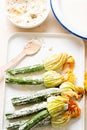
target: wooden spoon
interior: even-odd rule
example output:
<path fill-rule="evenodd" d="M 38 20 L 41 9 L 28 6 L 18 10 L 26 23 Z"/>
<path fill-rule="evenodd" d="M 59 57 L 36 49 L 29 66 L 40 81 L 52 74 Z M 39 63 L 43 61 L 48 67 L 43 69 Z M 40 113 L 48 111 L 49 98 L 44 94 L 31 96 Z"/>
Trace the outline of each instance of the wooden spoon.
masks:
<path fill-rule="evenodd" d="M 24 57 L 34 55 L 35 54 L 40 50 L 41 46 L 41 41 L 37 39 L 32 39 L 32 40 L 28 42 L 24 48 L 21 53 L 20 53 L 6 64 L 0 68 L 0 82 L 3 78 L 4 74 L 4 72 L 10 68 L 10 67 L 14 67 L 13 66 L 18 64 Z"/>

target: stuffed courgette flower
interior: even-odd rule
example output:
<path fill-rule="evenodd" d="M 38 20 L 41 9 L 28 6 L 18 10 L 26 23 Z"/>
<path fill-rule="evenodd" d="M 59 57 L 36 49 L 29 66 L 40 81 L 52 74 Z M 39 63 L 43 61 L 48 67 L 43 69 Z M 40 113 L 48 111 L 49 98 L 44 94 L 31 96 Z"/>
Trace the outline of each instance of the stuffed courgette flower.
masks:
<path fill-rule="evenodd" d="M 61 91 L 61 95 L 65 95 L 70 98 L 71 98 L 75 97 L 77 100 L 81 99 L 84 94 L 84 89 L 82 87 L 78 86 L 76 86 L 70 82 L 65 82 L 61 84 L 60 87 L 59 87 Z"/>
<path fill-rule="evenodd" d="M 39 123 L 48 117 L 50 117 L 49 119 L 52 125 L 54 126 L 58 126 L 66 123 L 70 121 L 71 118 L 76 118 L 80 116 L 81 111 L 78 105 L 75 101 L 69 100 L 69 98 L 68 97 L 56 96 L 51 96 L 53 97 L 49 97 L 47 100 L 47 106 L 46 104 L 44 109 L 40 111 L 30 119 L 27 120 L 23 123 L 19 122 L 21 123 L 17 125 L 19 126 L 16 126 L 18 129 L 19 130 L 27 130 L 31 129 L 31 128 Z M 15 123 L 14 124 L 11 128 L 14 128 L 15 127 Z M 36 107 L 35 109 L 37 109 Z"/>
<path fill-rule="evenodd" d="M 73 56 L 68 56 L 66 61 L 63 65 L 63 69 L 62 67 L 63 70 L 67 68 L 68 65 L 70 67 L 68 68 L 72 71 L 73 71 L 75 64 L 75 60 Z"/>
<path fill-rule="evenodd" d="M 87 72 L 85 72 L 84 75 L 84 84 L 86 92 L 87 92 Z"/>
<path fill-rule="evenodd" d="M 81 109 L 79 108 L 77 103 L 76 102 L 76 101 L 71 100 L 67 100 L 68 102 L 65 101 L 65 98 L 63 101 L 63 98 L 62 100 L 60 96 L 60 100 L 59 102 L 59 97 L 56 97 L 52 100 L 54 101 L 51 101 L 48 105 L 48 110 L 52 118 L 51 117 L 51 122 L 53 126 L 57 126 L 68 123 L 69 122 L 71 118 L 75 118 L 79 117 L 81 113 Z M 56 105 L 56 106 L 56 108 L 58 107 L 59 108 L 61 106 L 62 109 L 66 104 L 68 105 L 67 109 L 65 111 L 63 108 L 59 114 L 58 111 L 56 115 L 55 112 L 56 111 L 59 110 L 57 109 L 55 110 L 54 104 L 55 106 Z M 56 104 L 57 101 L 58 104 L 57 105 Z"/>
<path fill-rule="evenodd" d="M 43 70 L 49 71 L 50 70 L 56 70 L 62 67 L 64 70 L 66 68 L 69 63 L 69 66 L 70 70 L 73 70 L 75 62 L 74 58 L 73 57 L 68 55 L 66 52 L 63 52 L 59 54 L 54 54 L 49 56 L 44 60 L 43 64 L 38 64 L 30 66 L 20 68 L 16 69 L 9 69 L 7 72 L 12 75 L 21 74 L 27 73 L 36 72 Z"/>
<path fill-rule="evenodd" d="M 58 69 L 67 61 L 68 55 L 67 53 L 61 53 L 59 54 L 55 54 L 51 56 L 47 57 L 48 58 L 44 60 L 44 64 L 45 70 L 54 70 Z"/>
<path fill-rule="evenodd" d="M 63 77 L 64 75 L 64 81 L 68 82 L 68 81 L 74 84 L 76 81 L 76 77 L 72 70 L 67 70 L 69 71 L 64 72 Z"/>
<path fill-rule="evenodd" d="M 72 98 L 74 98 L 78 100 L 81 99 L 84 94 L 84 89 L 82 87 L 76 86 L 70 82 L 66 82 L 62 83 L 59 87 L 60 88 L 48 88 L 44 90 L 37 91 L 37 92 L 27 96 L 21 97 L 16 97 L 12 98 L 12 103 L 14 106 L 18 106 L 32 103 L 37 103 L 42 101 L 46 101 L 48 97 L 52 96 L 53 95 L 57 96 L 58 95 L 66 96 L 67 97 L 71 99 Z"/>
<path fill-rule="evenodd" d="M 31 106 L 24 108 L 23 108 L 19 110 L 15 111 L 11 113 L 7 113 L 6 116 L 8 120 L 26 116 L 42 110 L 46 108 L 46 106 L 48 106 L 49 109 L 53 117 L 55 117 L 57 114 L 60 115 L 62 111 L 59 110 L 61 109 L 61 106 L 64 111 L 66 107 L 67 109 L 67 105 L 64 105 L 65 103 L 67 104 L 67 102 L 75 97 L 77 100 L 83 96 L 83 93 L 82 88 L 77 87 L 71 83 L 70 82 L 66 82 L 61 85 L 60 84 L 60 88 L 52 88 L 44 90 L 38 91 L 38 92 L 27 97 L 19 97 L 19 98 L 17 97 L 12 99 L 12 103 L 15 107 L 16 106 L 27 104 L 36 103 L 38 104 L 35 104 L 30 107 Z M 52 110 L 51 112 L 51 107 L 52 106 L 56 109 L 54 109 L 55 111 L 55 115 L 53 111 Z M 51 101 L 55 100 L 55 102 L 51 102 Z M 47 105 L 47 102 L 48 100 L 48 104 L 50 105 Z M 56 112 L 59 111 L 61 111 L 58 113 Z M 50 101 L 51 103 L 49 104 Z M 64 108 L 62 107 L 64 106 Z M 53 115 L 52 113 L 53 112 Z"/>
<path fill-rule="evenodd" d="M 64 124 L 65 124 L 70 121 L 71 118 L 76 118 L 80 116 L 81 111 L 76 102 L 72 100 L 74 96 L 78 101 L 79 98 L 80 100 L 84 93 L 84 89 L 82 87 L 76 86 L 70 82 L 65 82 L 60 85 L 60 88 L 51 88 L 39 91 L 30 95 L 31 96 L 23 97 L 16 97 L 12 99 L 12 104 L 15 106 L 26 104 L 37 103 L 37 104 L 32 105 L 25 108 L 20 109 L 13 112 L 9 113 L 6 114 L 6 118 L 9 120 L 21 118 L 25 116 L 28 116 L 36 113 L 37 111 L 37 114 L 30 119 L 22 121 L 12 122 L 14 123 L 9 123 L 7 127 L 9 130 L 12 129 L 17 130 L 15 129 L 23 130 L 27 130 L 33 127 L 34 125 L 41 124 L 45 125 L 45 121 L 52 124 L 54 126 L 58 126 Z"/>
<path fill-rule="evenodd" d="M 64 83 L 64 79 L 63 75 L 60 74 L 55 71 L 47 71 L 43 76 L 44 81 L 44 85 L 48 88 L 48 87 L 59 86 L 63 81 Z"/>
<path fill-rule="evenodd" d="M 16 84 L 20 84 L 24 85 L 22 84 L 27 85 L 36 85 L 43 84 L 46 88 L 55 87 L 59 86 L 59 85 L 65 81 L 70 81 L 71 83 L 71 79 L 73 82 L 72 77 L 74 77 L 74 74 L 72 72 L 64 74 L 63 76 L 62 74 L 55 72 L 57 71 L 50 70 L 52 71 L 49 71 L 45 72 L 41 78 L 37 78 L 27 77 L 21 77 L 23 78 L 18 77 L 14 77 L 12 76 L 6 77 L 5 82 L 8 83 Z"/>

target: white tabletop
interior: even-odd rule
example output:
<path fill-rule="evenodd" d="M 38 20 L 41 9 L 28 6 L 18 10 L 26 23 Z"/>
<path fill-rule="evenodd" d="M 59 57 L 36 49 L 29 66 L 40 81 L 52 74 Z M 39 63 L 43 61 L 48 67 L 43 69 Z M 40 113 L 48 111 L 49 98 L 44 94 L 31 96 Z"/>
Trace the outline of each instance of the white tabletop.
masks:
<path fill-rule="evenodd" d="M 5 6 L 6 1 L 5 0 L 1 0 L 0 3 L 1 3 L 0 6 L 0 67 L 6 63 L 6 56 L 7 42 L 9 38 L 9 36 L 16 32 L 39 32 L 50 33 L 48 32 L 53 33 L 68 33 L 64 28 L 63 30 L 63 26 L 62 28 L 61 26 L 56 20 L 51 11 L 50 12 L 50 13 L 46 21 L 41 25 L 40 26 L 33 29 L 20 29 L 11 24 L 8 20 L 6 16 L 5 9 L 6 4 Z M 2 119 L 3 108 L 4 96 L 4 87 L 3 80 L 0 84 L 0 130 L 3 130 L 1 129 Z M 87 41 L 84 40 L 86 47 L 87 48 Z M 87 59 L 87 49 L 86 50 L 86 58 L 84 59 Z"/>

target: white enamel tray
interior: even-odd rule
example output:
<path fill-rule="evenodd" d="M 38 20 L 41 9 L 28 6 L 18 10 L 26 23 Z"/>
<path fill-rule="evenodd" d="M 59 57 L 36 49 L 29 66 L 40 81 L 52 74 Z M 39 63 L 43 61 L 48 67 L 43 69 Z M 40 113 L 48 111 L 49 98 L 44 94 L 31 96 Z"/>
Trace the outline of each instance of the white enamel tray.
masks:
<path fill-rule="evenodd" d="M 23 48 L 28 40 L 38 37 L 42 39 L 43 42 L 41 50 L 35 55 L 34 56 L 25 58 L 17 67 L 28 66 L 34 64 L 41 63 L 47 55 L 54 53 L 66 52 L 71 55 L 75 58 L 76 63 L 74 71 L 75 75 L 76 73 L 77 80 L 76 84 L 78 85 L 82 85 L 83 87 L 84 73 L 84 55 L 85 51 L 84 44 L 82 40 L 71 35 L 63 34 L 54 34 L 28 33 L 17 33 L 13 35 L 12 35 L 8 41 L 7 56 L 7 61 L 11 59 L 17 55 Z M 11 98 L 14 97 L 22 96 L 30 94 L 32 92 L 34 92 L 45 88 L 41 86 L 38 87 L 26 86 L 9 85 L 5 84 L 5 96 L 4 111 L 4 115 L 6 114 L 5 113 L 14 111 L 16 109 L 12 106 L 11 102 Z M 81 109 L 81 117 L 78 119 L 71 120 L 67 125 L 63 127 L 57 128 L 57 130 L 85 130 L 85 95 L 79 103 L 79 105 Z M 46 130 L 50 129 L 51 130 L 56 130 L 50 126 L 52 125 L 44 127 L 43 126 L 41 127 L 34 128 L 34 130 Z M 6 130 L 6 127 L 7 121 L 5 118 L 5 116 L 2 116 L 4 117 L 3 122 L 2 130 Z"/>
<path fill-rule="evenodd" d="M 59 23 L 67 30 L 77 36 L 83 38 L 87 39 L 87 0 L 50 0 L 51 7 L 54 15 Z"/>

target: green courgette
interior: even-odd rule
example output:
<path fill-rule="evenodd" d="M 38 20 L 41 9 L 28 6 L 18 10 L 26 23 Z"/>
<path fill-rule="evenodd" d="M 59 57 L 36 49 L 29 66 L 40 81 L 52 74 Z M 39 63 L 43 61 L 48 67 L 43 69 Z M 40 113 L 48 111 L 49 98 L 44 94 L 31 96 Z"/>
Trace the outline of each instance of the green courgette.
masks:
<path fill-rule="evenodd" d="M 32 118 L 24 123 L 24 124 L 19 127 L 19 130 L 29 130 L 30 129 L 43 120 L 49 116 L 49 114 L 48 110 L 44 110 L 42 111 L 37 114 Z"/>
<path fill-rule="evenodd" d="M 21 77 L 16 77 L 8 76 L 10 77 L 6 77 L 5 82 L 8 83 L 16 84 L 20 84 L 23 85 L 21 84 L 26 85 L 36 85 L 43 84 L 44 83 L 43 79 L 37 78 L 38 79 L 34 79 L 26 77 L 20 78 Z"/>
<path fill-rule="evenodd" d="M 50 89 L 41 90 L 32 94 L 28 95 L 30 96 L 22 97 L 16 97 L 12 98 L 12 103 L 14 106 L 18 106 L 27 104 L 41 102 L 42 101 L 46 101 L 49 96 L 55 95 L 59 95 L 61 93 L 59 88 L 48 88 Z"/>
<path fill-rule="evenodd" d="M 9 130 L 18 130 L 20 126 L 27 122 L 29 120 L 23 120 L 21 121 L 17 121 L 12 123 L 8 123 L 7 127 L 5 127 Z M 34 127 L 37 127 L 46 126 L 51 123 L 50 120 L 51 117 L 49 115 L 47 118 L 40 122 Z"/>
<path fill-rule="evenodd" d="M 16 69 L 9 69 L 7 72 L 12 75 L 21 74 L 29 73 L 34 72 L 40 71 L 44 69 L 44 65 L 42 64 L 36 64 L 38 65 L 27 66 L 29 67 L 24 67 Z"/>
<path fill-rule="evenodd" d="M 10 120 L 13 119 L 22 117 L 30 115 L 34 113 L 36 113 L 46 108 L 47 106 L 47 102 L 43 102 L 41 103 L 35 104 L 29 107 L 26 107 L 19 110 L 17 110 L 12 113 L 8 113 L 6 114 L 6 118 Z"/>

